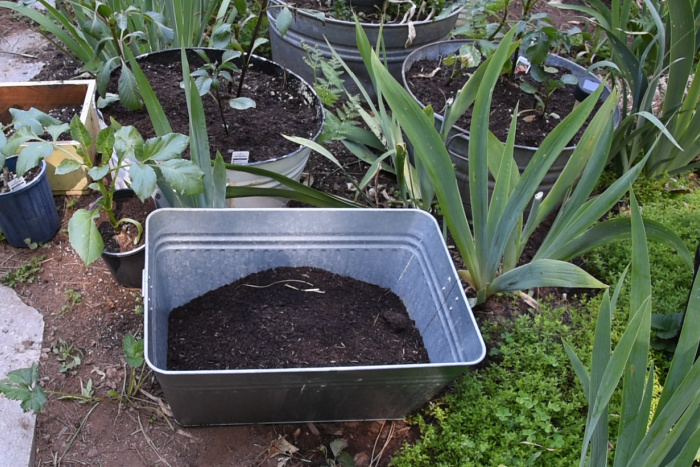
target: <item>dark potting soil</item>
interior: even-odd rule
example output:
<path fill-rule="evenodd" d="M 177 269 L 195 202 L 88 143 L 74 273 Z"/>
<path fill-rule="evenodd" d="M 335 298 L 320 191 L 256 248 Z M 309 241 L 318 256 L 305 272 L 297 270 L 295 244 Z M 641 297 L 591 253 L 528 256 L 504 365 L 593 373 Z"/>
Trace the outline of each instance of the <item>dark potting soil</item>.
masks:
<path fill-rule="evenodd" d="M 7 167 L 3 167 L 0 173 L 0 193 L 8 193 L 10 190 L 8 185 L 10 181 L 16 178 L 16 173 L 10 171 Z M 26 171 L 23 176 L 25 183 L 29 183 L 33 180 L 40 174 L 41 168 L 40 166 L 36 166 Z"/>
<path fill-rule="evenodd" d="M 70 124 L 72 118 L 76 115 L 80 116 L 80 112 L 82 111 L 82 105 L 68 105 L 53 109 L 46 113 L 55 118 L 63 123 Z M 57 139 L 57 141 L 68 141 L 72 140 L 72 138 L 69 131 L 67 132 L 61 133 Z M 50 135 L 44 135 L 47 136 L 50 138 Z"/>
<path fill-rule="evenodd" d="M 377 286 L 315 268 L 277 268 L 256 273 L 209 292 L 172 311 L 168 318 L 168 370 L 260 369 L 425 363 L 429 361 L 421 336 L 399 298 L 391 291 Z"/>
<path fill-rule="evenodd" d="M 120 224 L 118 233 L 116 232 L 109 221 L 106 213 L 102 212 L 97 220 L 98 229 L 103 239 L 105 246 L 104 250 L 112 253 L 127 252 L 133 250 L 145 242 L 145 231 L 137 243 L 138 229 L 134 224 L 127 222 Z M 155 202 L 149 198 L 143 203 L 137 196 L 118 199 L 114 200 L 114 213 L 117 220 L 122 219 L 132 219 L 139 222 L 145 229 L 145 221 L 148 215 L 156 209 Z"/>
<path fill-rule="evenodd" d="M 202 96 L 212 160 L 219 150 L 227 163 L 231 162 L 232 151 L 249 151 L 249 162 L 256 162 L 278 157 L 297 150 L 299 146 L 286 139 L 282 135 L 312 138 L 320 126 L 321 115 L 311 104 L 310 96 L 299 93 L 295 86 L 288 85 L 285 74 L 270 74 L 263 72 L 257 64 L 251 64 L 245 78 L 242 96 L 253 99 L 256 103 L 256 108 L 241 110 L 232 109 L 227 102 L 236 96 L 239 73 L 233 73 L 234 85 L 231 90 L 225 81 L 221 81 L 219 93 L 225 120 L 228 126 L 228 134 L 222 122 L 219 106 L 211 94 Z M 138 60 L 139 64 L 158 98 L 174 132 L 189 134 L 189 121 L 185 93 L 181 87 L 182 73 L 179 50 L 173 52 L 152 54 Z M 134 125 L 146 139 L 156 134 L 146 109 L 131 111 L 116 102 L 102 110 L 107 122 L 111 116 L 122 125 Z M 188 61 L 193 72 L 205 62 L 195 53 L 188 50 Z M 107 92 L 117 93 L 119 73 L 115 71 Z M 209 50 L 209 58 L 214 61 L 215 53 Z M 182 156 L 189 159 L 189 152 Z"/>
<path fill-rule="evenodd" d="M 516 74 L 513 80 L 505 74 L 500 77 L 493 92 L 489 126 L 492 133 L 501 141 L 505 142 L 510 128 L 513 111 L 518 103 L 519 115 L 515 143 L 523 146 L 538 147 L 546 137 L 574 108 L 575 101 L 573 94 L 575 86 L 567 85 L 554 91 L 547 106 L 547 115 L 541 118 L 539 111 L 533 112 L 528 109 L 537 109 L 537 102 L 533 95 L 523 92 L 520 88 L 520 82 L 525 81 L 536 87 L 540 85 L 527 74 Z M 407 82 L 410 90 L 423 105 L 431 105 L 436 113 L 443 114 L 447 100 L 453 98 L 464 85 L 474 69 L 465 70 L 459 78 L 451 79 L 451 68 L 442 64 L 440 60 L 420 60 L 413 64 L 407 74 Z M 457 126 L 469 132 L 473 106 L 457 121 Z M 599 102 L 587 121 L 571 141 L 570 145 L 577 144 L 601 103 Z M 552 76 L 559 78 L 565 73 L 561 71 Z"/>
<path fill-rule="evenodd" d="M 345 21 L 354 21 L 353 17 L 356 13 L 361 23 L 380 24 L 378 23 L 392 24 L 402 21 L 407 11 L 413 4 L 409 2 L 393 2 L 377 0 L 373 2 L 366 0 L 354 2 L 350 0 L 295 0 L 286 2 L 297 8 L 321 12 L 328 17 Z M 418 9 L 411 19 L 413 22 L 426 20 L 428 16 L 433 17 L 440 11 L 432 11 L 431 7 L 425 7 Z"/>

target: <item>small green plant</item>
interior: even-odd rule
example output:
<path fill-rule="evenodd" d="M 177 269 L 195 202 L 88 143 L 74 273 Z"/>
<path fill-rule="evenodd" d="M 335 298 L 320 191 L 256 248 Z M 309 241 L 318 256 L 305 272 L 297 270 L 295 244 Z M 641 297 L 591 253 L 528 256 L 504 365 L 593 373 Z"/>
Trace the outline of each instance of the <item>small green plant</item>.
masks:
<path fill-rule="evenodd" d="M 9 400 L 17 400 L 21 402 L 21 408 L 26 412 L 31 411 L 35 413 L 39 413 L 47 401 L 46 397 L 43 390 L 39 385 L 38 364 L 33 364 L 31 368 L 25 368 L 11 371 L 7 373 L 6 378 L 0 381 L 0 393 L 4 394 Z"/>
<path fill-rule="evenodd" d="M 241 56 L 241 52 L 236 50 L 227 50 L 223 53 L 220 65 L 217 61 L 212 62 L 204 50 L 196 49 L 195 51 L 205 63 L 200 68 L 192 72 L 191 76 L 195 78 L 195 84 L 199 92 L 200 96 L 210 94 L 218 106 L 222 123 L 226 133 L 229 134 L 228 127 L 224 114 L 222 101 L 219 91 L 222 79 L 227 84 L 230 93 L 235 82 L 231 73 L 238 70 L 233 60 Z M 244 97 L 236 97 L 228 101 L 229 107 L 239 110 L 243 110 L 251 108 L 255 108 L 256 104 L 252 99 Z"/>
<path fill-rule="evenodd" d="M 580 33 L 580 29 L 572 28 L 564 33 L 552 25 L 549 16 L 542 14 L 532 16 L 536 20 L 533 28 L 523 35 L 521 43 L 526 45 L 521 48 L 523 56 L 529 61 L 529 76 L 538 83 L 536 87 L 525 81 L 520 82 L 520 89 L 534 96 L 537 103 L 536 109 L 540 118 L 559 117 L 552 114 L 547 114 L 548 106 L 553 93 L 566 85 L 577 85 L 578 79 L 573 75 L 567 72 L 558 78 L 554 76 L 560 71 L 554 67 L 547 66 L 546 61 L 550 54 L 564 49 L 567 53 L 570 49 L 572 36 Z M 518 70 L 516 65 L 518 57 L 514 56 L 510 72 L 512 78 Z"/>
<path fill-rule="evenodd" d="M 144 358 L 144 341 L 135 339 L 133 335 L 129 334 L 124 336 L 123 341 L 123 349 L 128 369 L 127 375 L 125 377 L 121 394 L 114 390 L 109 390 L 108 395 L 117 400 L 128 400 L 137 395 L 144 381 L 144 376 L 147 370 Z"/>
<path fill-rule="evenodd" d="M 443 58 L 444 65 L 452 68 L 450 78 L 446 84 L 449 85 L 451 81 L 460 77 L 463 73 L 465 69 L 477 67 L 482 62 L 482 54 L 478 45 L 471 43 L 467 43 L 460 47 L 457 53 L 451 54 Z"/>
<path fill-rule="evenodd" d="M 128 166 L 131 186 L 138 198 L 144 201 L 152 195 L 161 180 L 184 195 L 196 195 L 203 190 L 203 173 L 192 161 L 180 159 L 180 155 L 187 147 L 189 138 L 183 134 L 171 133 L 144 141 L 139 132 L 132 126 L 123 127 L 113 120 L 109 126 L 101 130 L 96 139 L 96 152 L 102 156 L 100 165 L 95 165 L 90 158 L 88 149 L 92 144 L 92 137 L 77 116 L 72 119 L 70 127 L 72 137 L 80 143 L 78 154 L 81 160 L 65 159 L 56 170 L 57 174 L 68 173 L 80 167 L 87 167 L 89 175 L 96 181 L 89 186 L 101 194 L 102 198 L 89 209 L 79 209 L 72 216 L 68 225 L 69 241 L 86 265 L 90 264 L 101 256 L 105 244 L 95 222 L 101 213 L 105 213 L 114 230 L 115 236 L 119 234 L 123 225 L 130 224 L 136 227 L 138 233 L 135 239 L 135 245 L 140 242 L 143 232 L 143 227 L 139 221 L 127 218 L 117 219 L 114 212 L 114 196 L 116 185 L 113 180 L 118 171 Z M 115 154 L 116 164 L 110 165 L 109 160 Z"/>
<path fill-rule="evenodd" d="M 359 126 L 360 112 L 357 110 L 360 106 L 359 96 L 347 93 L 344 85 L 343 76 L 344 71 L 342 61 L 338 56 L 332 55 L 329 59 L 325 59 L 318 46 L 312 49 L 306 44 L 302 44 L 307 55 L 302 59 L 312 69 L 314 77 L 314 88 L 319 96 L 324 107 L 326 123 L 318 139 L 321 143 L 334 140 L 345 140 L 355 132 Z"/>
<path fill-rule="evenodd" d="M 355 467 L 355 463 L 353 458 L 346 450 L 348 446 L 348 441 L 343 438 L 333 439 L 328 448 L 324 445 L 319 446 L 319 450 L 323 453 L 326 458 L 326 465 L 329 467 Z"/>
<path fill-rule="evenodd" d="M 60 338 L 52 345 L 51 349 L 52 353 L 56 356 L 56 358 L 61 364 L 60 373 L 66 373 L 71 372 L 72 374 L 76 374 L 71 370 L 75 370 L 82 363 L 81 356 L 83 356 L 83 352 L 72 344 L 68 344 L 64 339 Z"/>
<path fill-rule="evenodd" d="M 3 284 L 9 287 L 14 287 L 19 283 L 25 283 L 30 284 L 34 282 L 41 271 L 42 262 L 46 258 L 45 255 L 31 257 L 29 261 L 16 269 L 5 274 L 0 281 Z"/>
<path fill-rule="evenodd" d="M 135 307 L 134 308 L 134 313 L 137 315 L 143 315 L 144 310 L 143 307 L 143 300 L 141 294 L 138 292 L 131 292 L 131 294 L 134 299 L 136 303 Z"/>
<path fill-rule="evenodd" d="M 139 391 L 145 380 L 146 366 L 143 357 L 143 340 L 137 340 L 131 335 L 126 335 L 123 340 L 123 347 L 127 364 L 130 370 L 125 378 L 122 393 L 112 390 L 108 391 L 109 398 L 95 396 L 92 379 L 88 380 L 86 384 L 80 383 L 81 389 L 80 394 L 55 391 L 44 391 L 39 384 L 38 364 L 34 364 L 29 368 L 18 369 L 8 372 L 4 380 L 0 380 L 0 394 L 4 394 L 8 399 L 20 401 L 22 409 L 26 412 L 31 411 L 38 414 L 47 402 L 46 394 L 59 396 L 62 400 L 71 399 L 81 403 L 94 402 L 130 403 L 135 406 L 133 398 Z M 63 365 L 61 369 L 62 373 L 69 372 L 81 364 L 79 355 L 80 351 L 59 338 L 57 342 L 52 347 L 52 351 Z M 161 414 L 160 410 L 147 407 Z"/>
<path fill-rule="evenodd" d="M 81 293 L 73 289 L 68 289 L 64 291 L 64 296 L 68 303 L 62 306 L 61 310 L 62 314 L 68 312 L 74 306 L 82 302 L 83 297 Z"/>

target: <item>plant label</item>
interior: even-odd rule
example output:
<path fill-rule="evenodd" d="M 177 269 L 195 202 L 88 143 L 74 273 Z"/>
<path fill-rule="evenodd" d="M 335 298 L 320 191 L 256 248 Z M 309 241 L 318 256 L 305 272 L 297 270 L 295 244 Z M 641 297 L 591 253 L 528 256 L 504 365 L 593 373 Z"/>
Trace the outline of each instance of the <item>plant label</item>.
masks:
<path fill-rule="evenodd" d="M 234 164 L 243 165 L 247 165 L 249 161 L 249 151 L 231 151 L 232 154 L 231 159 L 231 163 Z"/>
<path fill-rule="evenodd" d="M 528 59 L 522 56 L 519 56 L 516 62 L 515 71 L 517 73 L 525 73 L 525 74 L 529 73 L 531 66 L 531 64 Z"/>
<path fill-rule="evenodd" d="M 27 185 L 26 180 L 22 177 L 18 177 L 14 179 L 9 181 L 8 188 L 9 186 L 10 191 L 15 191 Z"/>

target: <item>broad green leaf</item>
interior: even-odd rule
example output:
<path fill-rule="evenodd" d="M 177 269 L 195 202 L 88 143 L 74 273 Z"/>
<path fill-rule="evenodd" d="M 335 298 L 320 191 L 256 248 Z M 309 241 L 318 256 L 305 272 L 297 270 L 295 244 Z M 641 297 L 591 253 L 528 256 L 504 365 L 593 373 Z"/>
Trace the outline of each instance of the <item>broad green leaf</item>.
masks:
<path fill-rule="evenodd" d="M 49 143 L 38 142 L 32 143 L 27 146 L 21 151 L 17 160 L 16 169 L 17 176 L 23 176 L 26 171 L 40 164 L 42 160 L 50 156 L 53 152 L 53 145 Z"/>
<path fill-rule="evenodd" d="M 229 100 L 229 106 L 237 110 L 243 110 L 251 108 L 256 108 L 256 104 L 254 100 L 246 97 L 240 97 Z"/>
<path fill-rule="evenodd" d="M 286 6 L 282 8 L 277 16 L 275 25 L 281 36 L 286 35 L 291 25 L 293 19 L 290 10 Z"/>
<path fill-rule="evenodd" d="M 78 169 L 82 167 L 81 163 L 73 159 L 63 159 L 55 171 L 55 174 L 60 175 L 66 174 Z"/>
<path fill-rule="evenodd" d="M 64 123 L 59 125 L 51 125 L 46 127 L 45 131 L 51 136 L 51 140 L 55 142 L 59 139 L 60 135 L 68 131 L 70 127 L 68 123 Z"/>
<path fill-rule="evenodd" d="M 146 140 L 143 152 L 142 162 L 151 161 L 163 161 L 179 157 L 187 147 L 190 139 L 186 136 L 178 133 L 168 133 L 168 134 Z"/>
<path fill-rule="evenodd" d="M 152 196 L 157 186 L 156 173 L 152 167 L 142 162 L 135 162 L 130 165 L 129 174 L 131 181 L 131 187 L 142 202 L 151 196 Z"/>
<path fill-rule="evenodd" d="M 88 175 L 94 180 L 100 180 L 106 176 L 110 172 L 110 168 L 109 164 L 105 163 L 105 164 L 99 166 L 93 167 L 88 170 Z"/>
<path fill-rule="evenodd" d="M 80 209 L 73 214 L 68 224 L 69 241 L 86 265 L 89 265 L 100 257 L 104 248 L 104 243 L 96 225 L 95 220 L 99 215 L 99 211 L 89 211 L 84 209 Z"/>
<path fill-rule="evenodd" d="M 543 259 L 534 261 L 511 270 L 495 278 L 489 288 L 490 293 L 520 290 L 525 290 L 538 287 L 571 287 L 594 288 L 603 288 L 607 286 L 578 267 L 570 263 L 554 260 Z"/>
<path fill-rule="evenodd" d="M 170 159 L 156 166 L 170 186 L 179 193 L 188 196 L 200 194 L 204 192 L 203 179 L 203 174 L 200 168 L 191 161 L 180 159 Z"/>
<path fill-rule="evenodd" d="M 123 348 L 127 364 L 132 367 L 139 368 L 143 365 L 144 361 L 143 355 L 144 351 L 144 340 L 136 340 L 132 334 L 126 334 L 123 339 Z"/>
<path fill-rule="evenodd" d="M 123 62 L 120 75 L 118 82 L 118 93 L 120 98 L 120 102 L 129 110 L 140 110 L 143 106 L 137 83 L 131 70 Z"/>
<path fill-rule="evenodd" d="M 86 148 L 89 148 L 93 143 L 92 137 L 90 133 L 80 119 L 79 115 L 75 115 L 71 120 L 70 125 L 70 130 L 71 138 L 79 143 Z"/>

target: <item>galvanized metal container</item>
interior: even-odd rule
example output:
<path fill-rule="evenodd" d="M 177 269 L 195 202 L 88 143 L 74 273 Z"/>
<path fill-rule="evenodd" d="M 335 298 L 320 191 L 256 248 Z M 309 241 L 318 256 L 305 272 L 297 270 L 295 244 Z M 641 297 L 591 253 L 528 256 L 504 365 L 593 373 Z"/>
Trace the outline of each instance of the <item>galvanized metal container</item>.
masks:
<path fill-rule="evenodd" d="M 377 96 L 357 46 L 355 31 L 355 22 L 335 19 L 330 17 L 320 17 L 312 11 L 295 10 L 288 31 L 283 35 L 276 27 L 276 19 L 286 2 L 282 0 L 270 0 L 271 7 L 266 11 L 270 27 L 270 46 L 273 60 L 310 82 L 314 82 L 314 71 L 304 60 L 308 54 L 305 48 L 313 49 L 317 47 L 325 61 L 333 56 L 329 45 L 333 48 L 357 77 L 372 98 Z M 363 29 L 374 48 L 381 36 L 383 42 L 381 56 L 391 74 L 399 81 L 402 64 L 410 52 L 421 46 L 446 39 L 458 20 L 461 9 L 456 8 L 451 11 L 432 19 L 407 23 L 394 23 L 386 24 L 362 23 Z M 351 92 L 357 93 L 358 89 L 355 83 L 348 75 L 344 74 L 345 87 Z M 409 39 L 414 32 L 415 38 Z"/>
<path fill-rule="evenodd" d="M 471 202 L 469 192 L 468 160 L 469 134 L 468 130 L 455 126 L 450 131 L 447 149 L 455 168 L 458 185 L 466 212 L 471 215 Z M 403 86 L 422 107 L 426 106 L 417 99 L 409 87 L 407 75 L 413 64 L 422 60 L 435 60 L 457 52 L 463 45 L 473 42 L 470 40 L 456 40 L 432 43 L 419 48 L 411 52 L 403 63 L 402 74 Z M 563 171 L 575 149 L 575 144 L 564 148 L 545 175 L 538 189 L 546 195 L 554 185 Z M 586 78 L 600 85 L 602 80 L 581 66 L 565 58 L 551 54 L 546 61 L 546 65 L 565 70 L 579 79 Z M 538 148 L 530 146 L 515 144 L 513 151 L 513 157 L 521 174 L 531 161 Z M 621 116 L 619 104 L 614 113 L 614 124 L 616 128 L 620 122 Z M 435 124 L 438 131 L 442 125 L 443 116 L 435 113 Z M 601 94 L 601 101 L 605 100 L 610 94 L 610 89 L 606 87 Z M 495 180 L 489 176 L 489 194 L 494 190 Z"/>
<path fill-rule="evenodd" d="M 156 375 L 177 422 L 185 425 L 235 424 L 386 419 L 401 418 L 422 405 L 454 379 L 485 356 L 485 346 L 437 224 L 430 215 L 418 210 L 362 209 L 301 209 L 164 209 L 152 213 L 147 220 L 146 263 L 144 274 L 145 334 L 145 359 Z M 400 297 L 421 333 L 430 359 L 429 364 L 251 370 L 171 371 L 167 369 L 168 316 L 171 310 L 209 291 L 253 273 L 271 268 L 313 266 L 390 289 Z"/>

